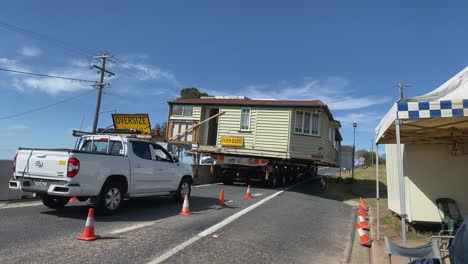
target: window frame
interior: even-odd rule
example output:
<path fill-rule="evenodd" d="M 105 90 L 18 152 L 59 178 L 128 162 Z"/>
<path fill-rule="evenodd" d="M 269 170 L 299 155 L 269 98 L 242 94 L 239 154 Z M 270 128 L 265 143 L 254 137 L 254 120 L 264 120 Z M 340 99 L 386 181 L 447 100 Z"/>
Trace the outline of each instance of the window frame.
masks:
<path fill-rule="evenodd" d="M 171 115 L 177 117 L 193 117 L 194 106 L 192 105 L 173 105 L 172 109 L 171 110 Z M 184 115 L 185 111 L 185 107 L 190 107 L 192 108 L 191 115 Z M 175 106 L 180 107 L 181 107 L 181 114 L 174 114 L 174 108 Z"/>
<path fill-rule="evenodd" d="M 321 112 L 317 111 L 294 110 L 294 122 L 293 133 L 299 135 L 303 135 L 320 137 L 321 135 L 320 131 L 321 129 Z M 301 123 L 301 128 L 297 127 L 298 122 L 298 117 L 299 117 L 302 116 Z M 305 126 L 307 122 L 309 126 L 307 129 Z M 315 124 L 317 125 L 315 130 L 314 128 L 313 130 Z M 306 117 L 310 118 L 308 119 L 310 120 L 306 120 Z"/>
<path fill-rule="evenodd" d="M 116 139 L 110 140 L 111 139 L 103 140 L 95 140 L 95 138 L 90 139 L 86 139 L 82 138 L 80 141 L 76 150 L 87 153 L 100 154 L 104 154 L 118 156 L 124 156 L 124 143 L 120 140 L 114 140 Z M 88 142 L 90 142 L 92 149 L 95 145 L 96 147 L 96 142 L 105 142 L 106 146 L 106 150 L 105 152 L 99 151 L 90 151 L 83 149 L 87 147 Z M 118 142 L 121 146 L 121 147 L 118 154 L 116 153 L 117 154 L 112 153 L 112 149 Z"/>
<path fill-rule="evenodd" d="M 245 132 L 250 132 L 251 130 L 251 118 L 252 112 L 251 108 L 241 108 L 240 115 L 240 131 Z M 243 128 L 242 119 L 244 109 L 249 111 L 248 118 L 248 122 L 247 120 L 248 126 L 248 128 L 246 129 Z"/>

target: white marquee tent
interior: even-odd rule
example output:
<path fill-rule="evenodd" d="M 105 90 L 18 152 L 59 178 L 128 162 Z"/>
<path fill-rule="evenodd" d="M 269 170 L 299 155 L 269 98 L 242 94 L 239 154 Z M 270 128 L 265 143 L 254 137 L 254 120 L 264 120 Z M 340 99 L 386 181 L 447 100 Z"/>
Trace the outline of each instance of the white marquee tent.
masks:
<path fill-rule="evenodd" d="M 412 180 L 407 169 L 411 167 L 418 167 L 411 172 L 424 173 L 425 180 L 437 185 L 437 181 L 444 181 L 442 175 L 433 175 L 440 167 L 449 166 L 447 163 L 431 164 L 430 158 L 433 150 L 434 157 L 443 153 L 451 163 L 450 167 L 458 169 L 449 175 L 442 173 L 445 177 L 462 177 L 468 167 L 468 158 L 463 154 L 468 154 L 465 150 L 465 146 L 468 141 L 468 66 L 432 92 L 414 98 L 401 99 L 394 104 L 378 125 L 375 131 L 376 135 L 377 153 L 379 144 L 396 144 L 395 151 L 395 180 L 393 181 L 399 204 L 396 209 L 401 217 L 402 222 L 403 244 L 406 245 L 406 239 L 405 226 L 408 219 L 407 209 L 410 199 L 430 201 L 432 199 L 410 197 L 406 200 L 406 194 L 408 190 L 408 184 Z M 414 154 L 408 154 L 406 148 L 411 146 L 415 148 L 420 147 Z M 377 169 L 377 199 L 379 203 L 379 192 L 378 187 L 379 177 Z M 434 211 L 433 203 L 422 209 Z M 418 192 L 424 197 L 424 187 Z M 391 186 L 389 181 L 389 210 Z M 379 223 L 378 221 L 377 235 L 379 239 Z M 456 190 L 456 184 L 450 185 Z M 402 144 L 406 145 L 403 153 Z M 442 183 L 439 188 L 444 188 Z M 441 191 L 438 195 L 445 194 Z M 468 179 L 468 175 L 464 180 Z"/>

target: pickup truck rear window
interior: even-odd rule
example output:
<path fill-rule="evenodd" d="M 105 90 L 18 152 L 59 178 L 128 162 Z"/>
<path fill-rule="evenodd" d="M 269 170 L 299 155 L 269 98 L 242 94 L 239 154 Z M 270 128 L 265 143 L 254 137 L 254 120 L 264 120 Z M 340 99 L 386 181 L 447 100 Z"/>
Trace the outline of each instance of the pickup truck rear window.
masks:
<path fill-rule="evenodd" d="M 119 141 L 110 141 L 110 143 L 107 141 L 97 141 L 87 140 L 82 146 L 80 150 L 82 151 L 96 153 L 107 153 L 107 148 L 109 143 L 109 154 L 116 155 L 120 155 L 122 154 L 121 149 L 122 151 L 122 143 Z"/>

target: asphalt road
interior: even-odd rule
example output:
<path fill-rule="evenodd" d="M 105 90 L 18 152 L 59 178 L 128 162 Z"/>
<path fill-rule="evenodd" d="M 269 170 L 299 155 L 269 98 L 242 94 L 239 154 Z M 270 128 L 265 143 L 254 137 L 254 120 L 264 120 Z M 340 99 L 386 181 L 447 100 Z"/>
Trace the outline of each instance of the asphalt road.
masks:
<path fill-rule="evenodd" d="M 114 216 L 95 216 L 95 232 L 103 237 L 99 240 L 88 242 L 76 240 L 75 236 L 80 235 L 85 223 L 88 207 L 88 203 L 72 202 L 62 211 L 51 210 L 36 202 L 4 205 L 0 207 L 0 263 L 203 263 L 342 263 L 346 261 L 351 251 L 354 215 L 353 208 L 336 201 L 319 198 L 320 192 L 317 181 L 309 181 L 285 190 L 255 187 L 252 189 L 253 199 L 243 199 L 246 189 L 244 185 L 227 186 L 215 184 L 194 188 L 190 202 L 190 209 L 193 214 L 189 216 L 178 215 L 182 206 L 168 197 L 150 198 L 127 201 L 121 212 Z M 227 207 L 216 205 L 220 188 L 224 188 Z"/>

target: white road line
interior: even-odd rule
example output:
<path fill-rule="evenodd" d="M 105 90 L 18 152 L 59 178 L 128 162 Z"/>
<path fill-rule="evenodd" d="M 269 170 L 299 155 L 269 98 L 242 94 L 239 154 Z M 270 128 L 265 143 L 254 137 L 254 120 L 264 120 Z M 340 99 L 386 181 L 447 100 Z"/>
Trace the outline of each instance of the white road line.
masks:
<path fill-rule="evenodd" d="M 284 192 L 296 186 L 297 184 L 294 185 L 279 191 L 271 195 L 248 207 L 228 217 L 222 221 L 203 231 L 188 240 L 164 253 L 164 254 L 147 263 L 150 264 L 158 264 L 166 260 L 180 251 L 202 238 L 220 229 L 263 204 Z"/>
<path fill-rule="evenodd" d="M 254 193 L 253 196 L 254 197 L 262 196 L 264 194 L 262 193 Z"/>
<path fill-rule="evenodd" d="M 204 184 L 202 185 L 197 185 L 191 186 L 194 188 L 202 187 L 211 186 L 215 184 Z"/>
<path fill-rule="evenodd" d="M 149 222 L 144 222 L 130 226 L 123 228 L 115 230 L 110 232 L 110 234 L 117 234 L 126 232 L 130 231 L 144 227 L 152 225 L 159 221 L 147 221 Z"/>
<path fill-rule="evenodd" d="M 207 184 L 197 185 L 191 186 L 194 188 L 203 187 L 217 185 L 222 185 L 222 183 L 213 183 L 211 184 Z"/>
<path fill-rule="evenodd" d="M 2 205 L 0 205 L 0 209 L 9 209 L 14 208 L 29 207 L 42 205 L 42 202 L 38 201 L 34 202 L 26 202 L 20 203 L 22 202 L 14 203 L 6 203 Z"/>

